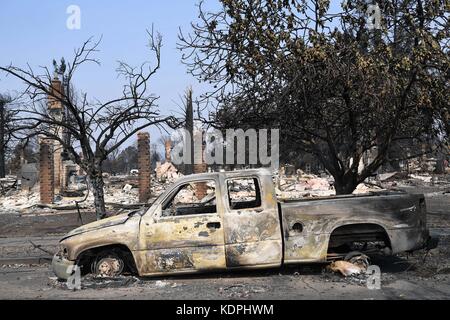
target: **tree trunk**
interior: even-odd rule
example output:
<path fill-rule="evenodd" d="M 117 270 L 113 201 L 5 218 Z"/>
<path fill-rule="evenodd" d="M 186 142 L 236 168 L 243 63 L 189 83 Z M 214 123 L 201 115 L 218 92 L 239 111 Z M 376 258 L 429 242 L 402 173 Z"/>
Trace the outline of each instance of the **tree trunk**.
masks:
<path fill-rule="evenodd" d="M 6 150 L 5 143 L 4 138 L 5 140 L 5 112 L 4 105 L 3 101 L 0 101 L 0 178 L 4 178 L 6 174 L 5 165 L 5 154 Z"/>
<path fill-rule="evenodd" d="M 4 148 L 0 146 L 0 178 L 4 178 L 6 174 L 5 163 L 5 152 Z"/>
<path fill-rule="evenodd" d="M 355 190 L 358 185 L 357 178 L 353 175 L 345 177 L 334 177 L 335 181 L 334 184 L 335 192 L 336 190 L 336 195 L 342 195 L 351 194 Z"/>
<path fill-rule="evenodd" d="M 444 174 L 445 172 L 445 166 L 444 164 L 445 158 L 443 154 L 444 153 L 439 152 L 437 156 L 437 157 L 436 167 L 434 173 L 439 174 Z"/>
<path fill-rule="evenodd" d="M 189 175 L 195 173 L 193 172 L 194 146 L 193 142 L 194 134 L 194 127 L 193 112 L 192 89 L 188 89 L 186 96 L 186 119 L 185 129 L 189 132 L 190 136 L 189 138 L 190 140 L 190 150 L 191 156 L 190 163 L 184 165 L 185 170 L 184 174 Z"/>
<path fill-rule="evenodd" d="M 105 202 L 104 197 L 104 183 L 101 172 L 97 174 L 93 174 L 89 176 L 89 179 L 92 186 L 94 197 L 94 205 L 96 213 L 97 219 L 98 220 L 105 218 L 106 214 Z"/>

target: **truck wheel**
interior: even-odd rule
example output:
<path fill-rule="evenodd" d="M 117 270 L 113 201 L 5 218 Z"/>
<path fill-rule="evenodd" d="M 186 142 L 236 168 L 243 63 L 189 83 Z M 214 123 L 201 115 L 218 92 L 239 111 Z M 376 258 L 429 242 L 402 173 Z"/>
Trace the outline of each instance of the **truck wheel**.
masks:
<path fill-rule="evenodd" d="M 109 252 L 105 252 L 99 254 L 93 262 L 92 265 L 92 273 L 98 276 L 105 277 L 114 277 L 120 275 L 123 271 L 124 267 L 124 263 L 123 259 L 114 253 Z"/>
<path fill-rule="evenodd" d="M 353 252 L 349 252 L 345 257 L 344 260 L 364 268 L 367 269 L 370 264 L 370 260 L 368 256 L 360 252 L 356 251 L 351 251 Z"/>

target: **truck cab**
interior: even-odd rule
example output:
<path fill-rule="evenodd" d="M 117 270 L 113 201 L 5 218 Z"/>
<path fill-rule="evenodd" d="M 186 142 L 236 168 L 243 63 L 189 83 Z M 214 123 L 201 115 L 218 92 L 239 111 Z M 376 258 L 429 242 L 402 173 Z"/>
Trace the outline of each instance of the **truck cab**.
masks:
<path fill-rule="evenodd" d="M 170 272 L 187 272 L 255 266 L 277 266 L 281 265 L 282 247 L 281 233 L 276 199 L 272 188 L 260 187 L 265 184 L 272 186 L 271 176 L 243 172 L 229 175 L 215 174 L 203 174 L 180 179 L 164 195 L 159 198 L 142 218 L 139 234 L 139 255 L 141 262 L 140 275 L 153 275 Z M 239 190 L 233 189 L 237 180 L 247 186 L 247 190 Z"/>

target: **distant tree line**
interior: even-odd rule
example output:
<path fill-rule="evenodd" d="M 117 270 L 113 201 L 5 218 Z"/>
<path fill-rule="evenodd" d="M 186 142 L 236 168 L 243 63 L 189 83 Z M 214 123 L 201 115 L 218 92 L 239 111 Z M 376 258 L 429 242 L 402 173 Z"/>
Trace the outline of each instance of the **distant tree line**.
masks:
<path fill-rule="evenodd" d="M 129 174 L 132 169 L 138 169 L 138 150 L 136 144 L 129 146 L 124 149 L 116 155 L 111 155 L 104 161 L 103 166 L 103 171 L 112 174 Z M 156 169 L 156 162 L 161 161 L 161 157 L 157 150 L 156 144 L 152 144 L 151 149 L 151 163 L 152 169 Z"/>

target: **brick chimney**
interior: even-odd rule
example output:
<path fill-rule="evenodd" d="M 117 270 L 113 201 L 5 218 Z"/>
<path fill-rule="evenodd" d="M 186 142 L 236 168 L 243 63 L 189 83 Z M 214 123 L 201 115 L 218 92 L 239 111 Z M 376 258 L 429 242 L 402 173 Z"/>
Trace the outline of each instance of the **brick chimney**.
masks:
<path fill-rule="evenodd" d="M 49 204 L 53 203 L 54 197 L 54 173 L 52 151 L 52 142 L 42 139 L 40 142 L 40 159 L 39 163 L 40 187 L 40 199 L 41 203 L 45 204 Z"/>
<path fill-rule="evenodd" d="M 150 136 L 148 132 L 139 132 L 138 135 L 138 165 L 139 197 L 139 202 L 143 203 L 147 202 L 150 197 L 151 171 L 151 167 L 150 144 Z"/>
<path fill-rule="evenodd" d="M 62 122 L 64 117 L 63 103 L 57 99 L 62 97 L 64 88 L 60 79 L 56 71 L 52 80 L 51 81 L 51 86 L 49 89 L 51 93 L 48 97 L 48 109 L 50 114 L 56 119 Z M 54 181 L 53 186 L 55 190 L 53 191 L 59 193 L 61 189 L 62 172 L 63 170 L 62 154 L 64 150 L 62 145 L 56 140 L 52 142 L 53 144 L 53 167 Z M 64 128 L 60 126 L 54 129 L 58 130 L 57 131 L 57 135 L 62 139 L 64 138 Z"/>
<path fill-rule="evenodd" d="M 57 109 L 62 109 L 62 103 L 57 99 L 62 97 L 63 92 L 63 88 L 62 83 L 59 78 L 57 74 L 55 73 L 51 83 L 50 91 L 53 96 L 49 95 L 48 100 L 48 107 L 50 110 Z"/>

